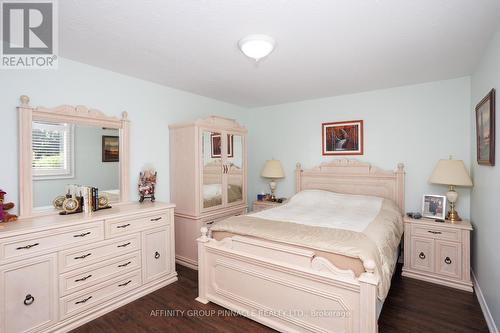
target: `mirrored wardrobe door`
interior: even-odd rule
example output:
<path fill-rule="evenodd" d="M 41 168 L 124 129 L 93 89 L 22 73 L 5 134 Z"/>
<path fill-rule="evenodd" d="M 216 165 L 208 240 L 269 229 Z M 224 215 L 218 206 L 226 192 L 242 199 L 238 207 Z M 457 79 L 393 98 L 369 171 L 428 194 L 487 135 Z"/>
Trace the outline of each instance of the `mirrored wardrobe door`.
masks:
<path fill-rule="evenodd" d="M 244 151 L 244 136 L 237 134 L 227 133 L 227 157 L 225 169 L 226 173 L 227 183 L 226 192 L 227 190 L 227 200 L 228 204 L 241 203 L 244 199 L 245 188 L 244 187 L 245 168 Z"/>
<path fill-rule="evenodd" d="M 222 206 L 223 202 L 223 195 L 222 191 L 223 179 L 222 172 L 223 168 L 222 161 L 222 134 L 218 132 L 203 130 L 201 140 L 202 172 L 202 208 L 207 209 Z"/>

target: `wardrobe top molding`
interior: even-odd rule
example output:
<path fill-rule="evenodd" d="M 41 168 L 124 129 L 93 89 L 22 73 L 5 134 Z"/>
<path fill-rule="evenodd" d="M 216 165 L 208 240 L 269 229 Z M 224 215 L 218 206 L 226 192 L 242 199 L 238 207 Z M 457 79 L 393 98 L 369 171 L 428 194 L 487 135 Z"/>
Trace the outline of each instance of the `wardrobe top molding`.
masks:
<path fill-rule="evenodd" d="M 177 124 L 173 124 L 169 125 L 170 129 L 182 128 L 186 127 L 193 126 L 201 127 L 210 129 L 211 128 L 219 130 L 224 130 L 237 131 L 243 133 L 247 133 L 247 129 L 242 125 L 238 123 L 235 119 L 233 119 L 217 116 L 211 116 L 202 119 L 198 119 L 193 122 L 186 122 Z"/>

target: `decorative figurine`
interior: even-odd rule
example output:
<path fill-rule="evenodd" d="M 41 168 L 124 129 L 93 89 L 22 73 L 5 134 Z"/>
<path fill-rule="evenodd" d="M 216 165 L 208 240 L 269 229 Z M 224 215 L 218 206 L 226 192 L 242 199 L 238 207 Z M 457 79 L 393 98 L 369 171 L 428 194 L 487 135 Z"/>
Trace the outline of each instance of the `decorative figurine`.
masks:
<path fill-rule="evenodd" d="M 17 220 L 17 216 L 9 213 L 7 211 L 15 207 L 14 203 L 10 202 L 4 203 L 4 198 L 7 193 L 4 191 L 0 189 L 0 222 L 8 222 L 15 221 Z"/>
<path fill-rule="evenodd" d="M 153 203 L 155 200 L 155 187 L 156 183 L 157 173 L 153 168 L 148 168 L 143 170 L 140 174 L 138 185 L 138 188 L 140 196 L 139 202 L 143 202 L 145 198 L 150 198 Z"/>

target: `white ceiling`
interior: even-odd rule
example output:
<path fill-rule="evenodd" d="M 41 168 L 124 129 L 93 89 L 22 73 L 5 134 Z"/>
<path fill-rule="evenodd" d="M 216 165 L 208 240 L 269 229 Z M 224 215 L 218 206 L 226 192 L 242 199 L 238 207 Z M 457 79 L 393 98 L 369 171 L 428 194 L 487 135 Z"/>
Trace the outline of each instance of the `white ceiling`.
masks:
<path fill-rule="evenodd" d="M 470 75 L 500 20 L 500 1 L 496 0 L 165 0 L 63 0 L 59 2 L 60 32 L 60 53 L 64 57 L 202 95 L 244 106 L 254 107 L 450 78 Z M 253 33 L 267 34 L 277 39 L 276 49 L 269 57 L 256 64 L 241 54 L 237 46 L 238 39 Z"/>

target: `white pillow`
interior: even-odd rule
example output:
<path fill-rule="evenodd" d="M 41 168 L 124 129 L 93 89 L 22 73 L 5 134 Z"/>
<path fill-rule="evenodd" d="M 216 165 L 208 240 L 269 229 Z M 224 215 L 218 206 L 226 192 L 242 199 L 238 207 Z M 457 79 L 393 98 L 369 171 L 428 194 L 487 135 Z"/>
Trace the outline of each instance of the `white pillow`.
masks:
<path fill-rule="evenodd" d="M 221 185 L 219 184 L 209 184 L 207 185 L 203 185 L 203 194 L 204 199 L 212 199 L 218 197 L 222 195 Z"/>

